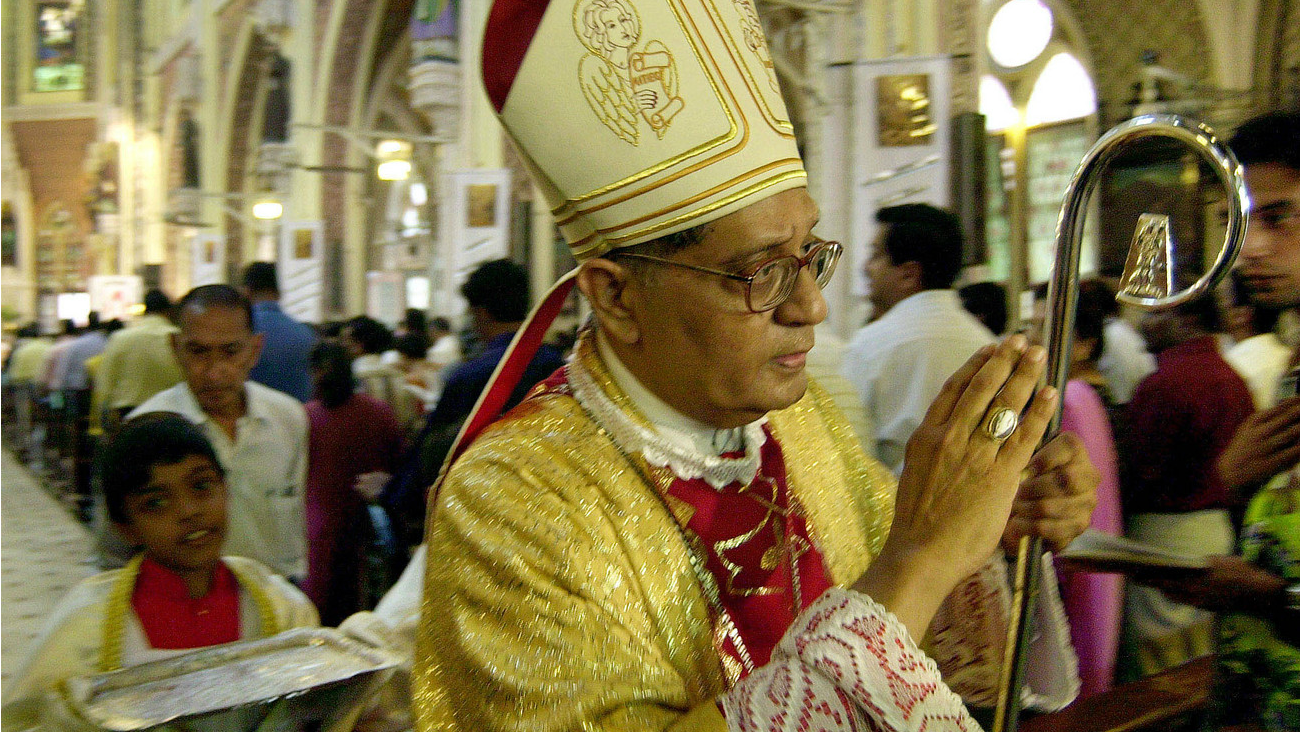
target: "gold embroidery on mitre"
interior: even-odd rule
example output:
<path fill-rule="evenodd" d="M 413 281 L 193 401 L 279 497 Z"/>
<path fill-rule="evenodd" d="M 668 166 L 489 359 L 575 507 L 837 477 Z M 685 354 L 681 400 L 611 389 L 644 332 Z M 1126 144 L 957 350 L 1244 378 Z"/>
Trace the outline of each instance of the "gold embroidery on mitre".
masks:
<path fill-rule="evenodd" d="M 760 62 L 768 73 L 768 80 L 771 88 L 779 93 L 779 86 L 776 75 L 774 62 L 770 54 L 763 29 L 755 7 L 746 0 L 735 0 L 735 5 L 740 17 L 742 33 L 746 47 L 757 56 Z"/>
<path fill-rule="evenodd" d="M 678 94 L 678 78 L 675 60 L 666 46 L 658 40 L 647 41 L 638 52 L 635 47 L 641 36 L 641 23 L 634 7 L 625 0 L 579 0 L 574 7 L 574 30 L 583 46 L 589 51 L 579 62 L 579 80 L 584 96 L 597 117 L 620 138 L 634 145 L 639 144 L 639 120 L 643 118 L 662 139 L 674 116 L 684 108 L 684 101 Z"/>

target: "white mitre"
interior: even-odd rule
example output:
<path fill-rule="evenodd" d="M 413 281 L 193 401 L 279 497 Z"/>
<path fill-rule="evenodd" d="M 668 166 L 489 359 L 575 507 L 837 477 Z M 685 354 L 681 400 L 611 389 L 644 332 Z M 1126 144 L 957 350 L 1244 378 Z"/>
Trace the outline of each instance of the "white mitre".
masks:
<path fill-rule="evenodd" d="M 484 80 L 489 97 L 549 204 L 578 261 L 709 222 L 783 190 L 807 186 L 806 176 L 755 8 L 750 0 L 496 0 L 488 21 L 483 46 Z"/>
<path fill-rule="evenodd" d="M 487 21 L 482 50 L 484 87 L 501 121 L 546 199 L 576 259 L 581 261 L 713 221 L 780 192 L 808 184 L 753 0 L 495 0 Z M 575 270 L 557 282 L 524 322 L 454 444 L 441 474 L 497 416 L 573 287 Z"/>

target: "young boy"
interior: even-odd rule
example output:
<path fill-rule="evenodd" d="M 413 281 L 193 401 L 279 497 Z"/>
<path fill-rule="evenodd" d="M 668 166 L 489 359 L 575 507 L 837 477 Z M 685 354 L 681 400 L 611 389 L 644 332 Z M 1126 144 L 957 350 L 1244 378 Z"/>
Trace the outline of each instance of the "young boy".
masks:
<path fill-rule="evenodd" d="M 101 456 L 102 483 L 108 514 L 124 537 L 141 549 L 124 569 L 105 572 L 83 581 L 61 601 L 3 698 L 3 730 L 25 730 L 39 725 L 47 695 L 66 679 L 157 660 L 200 647 L 269 636 L 296 627 L 319 625 L 315 608 L 299 590 L 261 564 L 248 558 L 220 556 L 227 523 L 225 480 L 213 448 L 199 428 L 173 413 L 148 413 L 126 422 Z"/>

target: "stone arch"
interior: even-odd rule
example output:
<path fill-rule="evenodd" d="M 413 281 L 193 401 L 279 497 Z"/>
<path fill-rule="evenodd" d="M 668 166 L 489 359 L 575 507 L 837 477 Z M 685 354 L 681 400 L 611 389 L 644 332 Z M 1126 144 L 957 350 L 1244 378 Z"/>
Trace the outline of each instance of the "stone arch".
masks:
<path fill-rule="evenodd" d="M 263 122 L 260 112 L 263 108 L 266 78 L 275 49 L 256 29 L 250 19 L 239 32 L 226 77 L 224 131 L 221 136 L 225 144 L 224 169 L 214 172 L 214 179 L 221 182 L 220 191 L 253 195 L 247 184 L 255 170 Z M 245 221 L 227 211 L 222 211 L 226 239 L 228 272 L 236 272 L 244 264 L 247 230 Z"/>
<path fill-rule="evenodd" d="M 326 91 L 314 116 L 323 124 L 351 128 L 364 120 L 375 85 L 376 76 L 384 66 L 383 60 L 405 45 L 399 42 L 406 37 L 414 0 L 350 0 L 335 12 L 324 11 L 317 16 L 318 37 L 325 39 L 317 87 Z M 325 292 L 335 299 L 325 303 L 326 310 L 340 310 L 360 303 L 347 303 L 344 293 L 348 284 L 343 279 L 345 248 L 362 245 L 365 238 L 363 222 L 349 221 L 349 196 L 361 196 L 362 190 L 358 176 L 339 172 L 326 172 L 321 177 L 321 210 L 324 221 L 326 266 Z M 335 134 L 325 134 L 321 138 L 320 157 L 324 166 L 345 166 L 369 165 L 370 161 L 351 148 L 345 139 Z"/>

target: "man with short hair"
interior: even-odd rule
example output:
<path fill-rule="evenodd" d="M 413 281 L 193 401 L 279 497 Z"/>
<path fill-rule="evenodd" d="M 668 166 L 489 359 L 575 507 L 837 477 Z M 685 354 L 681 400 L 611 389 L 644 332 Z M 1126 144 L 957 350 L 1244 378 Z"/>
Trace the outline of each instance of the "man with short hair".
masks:
<path fill-rule="evenodd" d="M 60 388 L 69 393 L 69 400 L 78 402 L 82 411 L 89 403 L 90 380 L 86 367 L 86 360 L 100 353 L 104 349 L 107 339 L 97 311 L 90 311 L 88 325 L 71 342 L 56 366 L 56 372 L 53 378 Z"/>
<path fill-rule="evenodd" d="M 580 265 L 525 321 L 466 426 L 430 508 L 424 600 L 412 681 L 418 729 L 929 729 L 975 729 L 975 723 L 913 642 L 931 629 L 955 685 L 995 687 L 1005 627 L 995 610 L 942 612 L 943 599 L 959 584 L 957 608 L 985 608 L 987 598 L 1008 597 L 998 538 L 1025 534 L 1027 513 L 1008 520 L 1023 469 L 1031 475 L 1018 503 L 1052 515 L 1035 529 L 1066 542 L 1086 525 L 1096 479 L 1075 438 L 1063 435 L 1031 459 L 1052 411 L 1054 395 L 1035 386 L 1046 354 L 1017 337 L 968 361 L 934 405 L 899 482 L 863 454 L 842 416 L 806 376 L 806 358 L 827 308 L 822 293 L 842 248 L 811 233 L 818 219 L 752 3 L 646 0 L 628 15 L 626 3 L 495 0 L 482 47 L 488 96 L 544 193 Z M 575 281 L 595 315 L 566 365 L 492 425 Z M 1043 673 L 1031 686 L 1054 708 L 1073 696 L 1067 674 Z M 1051 646 L 1065 629 L 1048 622 L 1038 627 Z"/>
<path fill-rule="evenodd" d="M 310 400 L 313 392 L 309 356 L 317 338 L 311 327 L 294 319 L 282 310 L 279 303 L 280 294 L 276 264 L 268 262 L 253 262 L 246 267 L 242 281 L 245 292 L 253 304 L 253 317 L 254 331 L 263 336 L 265 345 L 257 362 L 250 374 L 250 379 L 288 394 L 303 403 Z"/>
<path fill-rule="evenodd" d="M 381 473 L 362 477 L 360 483 L 371 485 L 362 492 L 386 483 L 378 499 L 395 519 L 407 544 L 417 543 L 424 524 L 427 488 L 433 482 L 465 420 L 470 414 L 528 313 L 530 294 L 528 273 L 521 266 L 507 259 L 484 262 L 471 273 L 461 287 L 480 346 L 478 353 L 471 358 L 443 371 L 442 390 L 434 409 L 430 411 L 403 458 L 395 478 Z M 521 402 L 528 391 L 563 365 L 563 358 L 557 348 L 543 343 L 525 366 L 504 406 L 506 410 Z"/>
<path fill-rule="evenodd" d="M 96 401 L 106 413 L 102 423 L 111 429 L 124 416 L 154 395 L 179 383 L 183 377 L 171 346 L 171 336 L 177 330 L 170 319 L 171 301 L 160 289 L 150 289 L 144 297 L 144 314 L 134 323 L 111 336 L 105 346 L 95 380 Z"/>
<path fill-rule="evenodd" d="M 347 320 L 342 329 L 340 340 L 352 358 L 352 370 L 360 389 L 371 396 L 397 408 L 401 397 L 402 374 L 396 367 L 385 362 L 384 354 L 392 348 L 394 338 L 391 330 L 384 324 L 366 315 L 360 315 Z"/>
<path fill-rule="evenodd" d="M 1120 454 L 1126 455 L 1121 482 L 1127 536 L 1174 553 L 1206 555 L 1230 555 L 1235 542 L 1228 491 L 1213 472 L 1216 459 L 1254 408 L 1248 386 L 1221 356 L 1214 333 L 1218 326 L 1217 306 L 1213 298 L 1202 298 L 1165 311 L 1148 313 L 1140 328 L 1151 352 L 1156 353 L 1158 368 L 1138 385 L 1127 408 Z M 1133 586 L 1126 596 L 1126 622 L 1138 667 L 1143 675 L 1157 673 L 1213 651 L 1213 616 L 1191 607 L 1167 601 L 1157 590 Z"/>
<path fill-rule="evenodd" d="M 963 237 L 958 219 L 950 212 L 925 204 L 906 204 L 880 209 L 875 216 L 881 227 L 865 267 L 873 320 L 852 336 L 840 369 L 857 389 L 876 433 L 874 456 L 897 474 L 902 471 L 905 447 L 947 379 L 978 349 L 995 341 L 995 335 L 964 308 L 952 285 L 962 266 Z"/>
<path fill-rule="evenodd" d="M 39 323 L 33 322 L 19 332 L 20 339 L 5 364 L 5 377 L 13 391 L 22 438 L 21 445 L 28 455 L 40 444 L 37 433 L 37 427 L 43 433 L 43 426 L 39 426 L 35 420 L 37 403 L 39 395 L 37 379 L 40 367 L 53 345 L 53 339 L 42 334 Z"/>
<path fill-rule="evenodd" d="M 89 504 L 91 493 L 91 460 L 94 450 L 94 438 L 91 434 L 92 382 L 88 361 L 101 353 L 107 342 L 106 323 L 101 323 L 98 311 L 90 311 L 88 326 L 70 343 L 55 365 L 52 383 L 57 384 L 62 396 L 62 417 L 68 440 L 66 444 L 73 463 L 72 485 L 85 509 Z"/>
<path fill-rule="evenodd" d="M 445 372 L 441 397 L 427 420 L 434 425 L 457 425 L 468 416 L 528 313 L 530 293 L 529 276 L 523 267 L 506 258 L 483 263 L 471 273 L 460 289 L 466 300 L 473 328 L 480 344 L 477 354 Z M 511 396 L 509 407 L 522 400 L 527 390 L 563 365 L 562 356 L 553 346 L 542 344 Z"/>
<path fill-rule="evenodd" d="M 177 412 L 201 427 L 213 445 L 225 471 L 230 494 L 229 525 L 225 549 L 231 554 L 254 558 L 293 580 L 305 577 L 304 490 L 307 454 L 307 418 L 303 406 L 287 394 L 249 380 L 249 373 L 263 348 L 263 336 L 252 331 L 252 303 L 237 290 L 227 285 L 204 285 L 188 292 L 177 304 L 177 332 L 171 335 L 172 346 L 185 380 L 147 400 L 128 416 L 159 411 Z"/>

